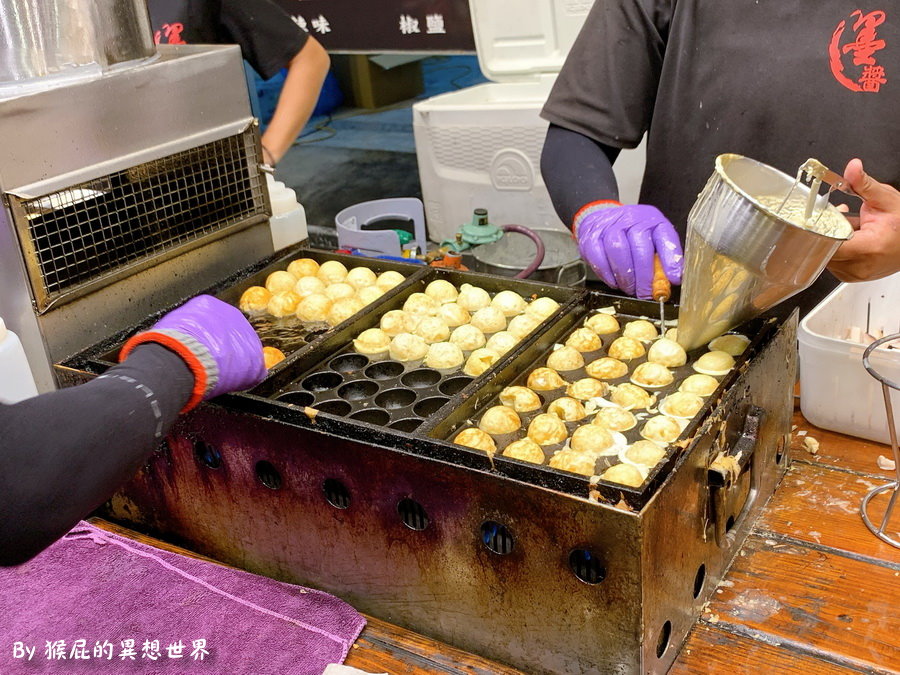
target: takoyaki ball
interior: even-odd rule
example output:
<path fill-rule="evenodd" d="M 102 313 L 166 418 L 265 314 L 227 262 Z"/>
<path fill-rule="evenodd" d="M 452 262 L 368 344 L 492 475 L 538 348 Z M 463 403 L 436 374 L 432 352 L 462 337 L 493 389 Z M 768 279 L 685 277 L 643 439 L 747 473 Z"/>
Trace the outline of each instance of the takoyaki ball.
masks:
<path fill-rule="evenodd" d="M 351 285 L 358 291 L 366 287 L 375 285 L 377 278 L 373 270 L 366 267 L 355 267 L 350 269 L 346 277 L 345 282 Z"/>
<path fill-rule="evenodd" d="M 379 299 L 384 294 L 377 286 L 373 285 L 371 286 L 367 286 L 362 288 L 357 291 L 357 296 L 364 305 L 368 305 Z"/>
<path fill-rule="evenodd" d="M 439 279 L 429 283 L 425 290 L 425 294 L 431 297 L 440 304 L 455 302 L 459 294 L 455 286 L 446 280 Z"/>
<path fill-rule="evenodd" d="M 701 374 L 695 374 L 686 378 L 679 387 L 680 392 L 695 394 L 699 396 L 710 396 L 718 387 L 719 383 L 716 379 L 709 375 Z"/>
<path fill-rule="evenodd" d="M 525 312 L 537 318 L 542 322 L 559 311 L 560 306 L 558 302 L 548 297 L 538 297 L 526 306 Z"/>
<path fill-rule="evenodd" d="M 679 391 L 668 395 L 660 404 L 659 409 L 661 413 L 674 417 L 689 419 L 698 413 L 703 406 L 703 399 L 698 395 Z"/>
<path fill-rule="evenodd" d="M 636 385 L 629 383 L 624 383 L 614 387 L 610 400 L 628 410 L 645 409 L 652 406 L 654 399 L 647 391 Z"/>
<path fill-rule="evenodd" d="M 330 260 L 320 264 L 317 275 L 325 284 L 344 282 L 348 275 L 348 271 L 345 265 L 339 261 Z"/>
<path fill-rule="evenodd" d="M 600 475 L 600 478 L 606 481 L 632 487 L 639 487 L 643 484 L 644 479 L 641 473 L 638 469 L 631 465 L 622 463 L 615 465 L 609 468 Z"/>
<path fill-rule="evenodd" d="M 619 406 L 605 406 L 599 410 L 592 420 L 592 424 L 603 426 L 611 431 L 623 432 L 636 427 L 637 421 L 633 413 Z"/>
<path fill-rule="evenodd" d="M 749 338 L 743 335 L 737 334 L 725 334 L 711 341 L 708 346 L 710 350 L 717 351 L 723 351 L 733 356 L 738 356 L 745 351 L 750 342 Z"/>
<path fill-rule="evenodd" d="M 681 426 L 678 421 L 671 417 L 664 415 L 657 415 L 647 420 L 640 432 L 643 438 L 664 445 L 675 441 L 681 433 Z"/>
<path fill-rule="evenodd" d="M 444 320 L 450 328 L 454 328 L 466 324 L 471 320 L 471 316 L 469 312 L 456 303 L 446 303 L 441 305 L 438 311 L 438 316 Z"/>
<path fill-rule="evenodd" d="M 534 391 L 551 391 L 566 386 L 566 382 L 555 369 L 544 367 L 540 367 L 531 372 L 527 379 L 527 386 Z"/>
<path fill-rule="evenodd" d="M 388 351 L 391 343 L 391 337 L 379 328 L 371 328 L 363 331 L 353 342 L 355 350 L 359 353 L 366 355 L 374 355 L 384 353 Z"/>
<path fill-rule="evenodd" d="M 575 422 L 584 418 L 587 414 L 583 405 L 580 401 L 570 397 L 561 397 L 551 402 L 547 408 L 547 413 L 555 415 L 566 422 Z"/>
<path fill-rule="evenodd" d="M 525 311 L 527 304 L 524 298 L 516 292 L 509 290 L 500 291 L 491 301 L 491 305 L 502 311 L 507 318 L 510 318 L 518 315 Z"/>
<path fill-rule="evenodd" d="M 420 322 L 421 318 L 420 316 L 408 313 L 402 310 L 390 310 L 383 315 L 380 320 L 380 328 L 388 335 L 393 337 L 401 333 L 413 333 Z"/>
<path fill-rule="evenodd" d="M 654 340 L 658 337 L 659 333 L 655 325 L 650 321 L 643 319 L 628 322 L 623 331 L 623 335 L 637 339 L 643 342 L 650 342 Z"/>
<path fill-rule="evenodd" d="M 375 284 L 379 289 L 386 293 L 403 282 L 405 278 L 401 273 L 391 270 L 379 274 L 376 279 Z"/>
<path fill-rule="evenodd" d="M 521 428 L 521 421 L 518 415 L 512 408 L 502 405 L 498 405 L 490 408 L 483 414 L 479 422 L 478 427 L 487 433 L 494 435 L 500 435 L 512 433 Z"/>
<path fill-rule="evenodd" d="M 292 261 L 287 267 L 287 271 L 299 279 L 305 277 L 315 277 L 317 274 L 320 266 L 318 262 L 310 258 L 300 258 Z"/>
<path fill-rule="evenodd" d="M 325 322 L 333 303 L 326 295 L 319 293 L 314 293 L 300 300 L 296 308 L 295 314 L 301 321 L 308 322 Z"/>
<path fill-rule="evenodd" d="M 480 309 L 487 307 L 491 304 L 491 299 L 489 294 L 483 288 L 477 287 L 467 283 L 463 283 L 460 288 L 459 294 L 456 301 L 459 305 L 471 313 L 473 313 Z"/>
<path fill-rule="evenodd" d="M 409 362 L 424 359 L 429 349 L 429 344 L 419 336 L 406 332 L 393 336 L 389 349 L 389 354 L 392 359 L 402 362 Z"/>
<path fill-rule="evenodd" d="M 564 422 L 560 418 L 555 415 L 547 413 L 543 413 L 536 416 L 529 425 L 527 433 L 528 438 L 541 445 L 551 445 L 565 442 L 568 435 Z"/>
<path fill-rule="evenodd" d="M 464 361 L 464 356 L 461 349 L 456 345 L 450 342 L 437 342 L 429 346 L 428 351 L 425 357 L 425 365 L 440 370 L 447 370 L 456 368 L 462 365 Z"/>
<path fill-rule="evenodd" d="M 503 451 L 502 456 L 536 464 L 543 464 L 545 457 L 544 453 L 540 445 L 528 438 L 523 438 L 510 443 Z"/>
<path fill-rule="evenodd" d="M 571 371 L 579 369 L 585 366 L 583 357 L 579 351 L 571 347 L 565 346 L 558 348 L 550 354 L 547 359 L 547 367 L 548 367 L 560 372 Z"/>
<path fill-rule="evenodd" d="M 502 331 L 507 328 L 507 324 L 506 317 L 500 309 L 492 306 L 488 306 L 475 311 L 470 320 L 470 324 L 480 329 L 486 334 L 490 334 Z"/>
<path fill-rule="evenodd" d="M 590 424 L 586 424 L 577 428 L 572 435 L 570 442 L 571 449 L 577 452 L 581 452 L 598 454 L 610 449 L 613 445 L 613 438 L 611 432 L 607 429 L 599 425 Z"/>
<path fill-rule="evenodd" d="M 275 347 L 267 346 L 263 348 L 264 362 L 266 369 L 270 369 L 285 359 L 284 353 Z"/>
<path fill-rule="evenodd" d="M 526 313 L 513 317 L 509 322 L 506 331 L 513 335 L 518 340 L 522 340 L 535 330 L 541 323 L 541 319 L 532 315 Z"/>
<path fill-rule="evenodd" d="M 629 461 L 649 467 L 652 467 L 659 463 L 665 456 L 666 452 L 665 448 L 656 443 L 646 440 L 640 440 L 630 445 L 626 450 L 624 454 Z"/>
<path fill-rule="evenodd" d="M 470 324 L 467 324 L 456 327 L 449 336 L 449 341 L 455 344 L 465 351 L 472 351 L 484 347 L 486 343 L 485 335 L 480 328 Z"/>
<path fill-rule="evenodd" d="M 648 361 L 668 367 L 678 367 L 684 365 L 687 361 L 687 356 L 685 350 L 676 342 L 664 337 L 653 342 L 650 347 L 647 355 Z"/>
<path fill-rule="evenodd" d="M 585 326 L 601 336 L 611 334 L 617 332 L 620 328 L 620 324 L 614 315 L 605 313 L 595 313 L 585 321 Z"/>
<path fill-rule="evenodd" d="M 436 316 L 439 309 L 439 303 L 430 296 L 420 292 L 415 292 L 408 297 L 403 306 L 404 311 L 422 316 Z"/>
<path fill-rule="evenodd" d="M 334 301 L 347 298 L 355 297 L 357 293 L 356 289 L 348 283 L 342 282 L 335 283 L 332 283 L 326 286 L 324 294 Z"/>
<path fill-rule="evenodd" d="M 511 386 L 505 388 L 500 392 L 499 397 L 502 404 L 510 407 L 520 413 L 532 412 L 541 409 L 542 402 L 539 396 L 529 388 L 521 386 Z"/>
<path fill-rule="evenodd" d="M 425 316 L 419 323 L 414 332 L 430 344 L 434 343 L 447 341 L 450 337 L 450 329 L 444 321 L 440 317 Z"/>
<path fill-rule="evenodd" d="M 608 352 L 609 357 L 623 361 L 627 361 L 639 358 L 645 355 L 646 351 L 641 341 L 635 338 L 626 336 L 622 336 L 614 340 L 609 347 Z"/>
<path fill-rule="evenodd" d="M 259 286 L 251 286 L 242 294 L 239 300 L 239 308 L 246 313 L 261 312 L 266 310 L 268 303 L 273 294 L 266 288 Z"/>
<path fill-rule="evenodd" d="M 602 349 L 602 341 L 598 334 L 588 328 L 577 328 L 567 339 L 565 344 L 581 352 L 590 352 Z"/>
<path fill-rule="evenodd" d="M 463 372 L 468 376 L 476 377 L 484 373 L 500 359 L 500 355 L 490 349 L 484 348 L 473 350 L 468 358 L 463 368 Z"/>
<path fill-rule="evenodd" d="M 265 284 L 265 288 L 274 294 L 285 292 L 292 291 L 297 281 L 297 277 L 286 271 L 277 271 L 268 275 Z"/>
<path fill-rule="evenodd" d="M 496 445 L 493 439 L 490 435 L 478 428 L 467 428 L 459 433 L 452 441 L 456 444 L 483 451 L 489 454 L 494 454 L 496 451 Z"/>
<path fill-rule="evenodd" d="M 637 366 L 632 374 L 630 379 L 633 383 L 643 387 L 659 388 L 671 384 L 674 380 L 674 374 L 667 368 L 661 364 L 648 361 Z"/>
<path fill-rule="evenodd" d="M 594 378 L 603 380 L 616 379 L 627 375 L 628 371 L 628 366 L 623 362 L 615 358 L 607 357 L 601 357 L 586 365 L 586 370 L 587 374 Z"/>
<path fill-rule="evenodd" d="M 305 276 L 298 279 L 294 286 L 293 291 L 302 298 L 304 298 L 315 293 L 319 293 L 327 295 L 325 292 L 327 287 L 325 283 L 315 276 Z"/>
<path fill-rule="evenodd" d="M 279 318 L 288 316 L 294 314 L 301 299 L 297 294 L 292 291 L 274 293 L 267 304 L 267 312 L 272 315 Z"/>
<path fill-rule="evenodd" d="M 345 321 L 363 309 L 364 306 L 361 300 L 355 297 L 344 298 L 334 301 L 328 313 L 326 321 L 333 327 Z"/>
<path fill-rule="evenodd" d="M 558 451 L 548 462 L 549 466 L 561 470 L 588 476 L 594 476 L 597 456 L 593 453 L 578 452 L 571 449 Z"/>
<path fill-rule="evenodd" d="M 701 356 L 693 365 L 693 369 L 700 373 L 715 376 L 721 376 L 727 374 L 735 364 L 734 358 L 726 352 L 722 351 L 709 351 Z"/>
<path fill-rule="evenodd" d="M 568 396 L 579 400 L 586 401 L 593 398 L 597 398 L 605 396 L 609 390 L 609 384 L 589 377 L 587 378 L 581 378 L 567 386 L 566 392 Z"/>
<path fill-rule="evenodd" d="M 666 330 L 665 337 L 670 340 L 677 342 L 677 338 L 678 334 L 677 327 L 673 327 Z"/>
<path fill-rule="evenodd" d="M 507 331 L 501 331 L 492 335 L 487 341 L 486 348 L 490 349 L 501 355 L 505 354 L 515 348 L 519 341 L 516 337 Z"/>

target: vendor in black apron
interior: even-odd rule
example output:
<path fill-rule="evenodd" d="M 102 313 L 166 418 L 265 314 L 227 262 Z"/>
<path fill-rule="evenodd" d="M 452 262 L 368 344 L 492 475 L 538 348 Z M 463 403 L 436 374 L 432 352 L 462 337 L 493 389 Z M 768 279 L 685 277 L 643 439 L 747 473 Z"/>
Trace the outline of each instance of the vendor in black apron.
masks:
<path fill-rule="evenodd" d="M 200 295 L 163 317 L 155 326 L 129 339 L 121 350 L 122 363 L 88 383 L 0 407 L 0 566 L 18 565 L 40 552 L 109 498 L 159 446 L 180 412 L 188 411 L 204 400 L 227 392 L 250 388 L 266 375 L 260 338 L 238 309 L 210 296 Z"/>
<path fill-rule="evenodd" d="M 868 7 L 846 2 L 788 3 L 777 0 L 729 3 L 704 0 L 596 0 L 541 113 L 550 123 L 542 157 L 542 173 L 559 217 L 573 228 L 583 257 L 606 284 L 642 298 L 650 298 L 654 252 L 659 254 L 669 280 L 680 284 L 683 261 L 681 248 L 690 208 L 712 172 L 719 153 L 740 153 L 791 174 L 810 156 L 838 170 L 846 166 L 845 177 L 866 203 L 836 192 L 833 201 L 846 203 L 861 218 L 851 220 L 858 231 L 838 251 L 828 268 L 839 280 L 854 281 L 879 278 L 900 270 L 900 223 L 898 217 L 900 174 L 900 3 L 890 0 Z M 620 205 L 612 165 L 621 149 L 635 147 L 648 133 L 646 166 L 638 205 Z M 801 311 L 814 305 L 838 282 L 827 272 L 801 299 Z"/>
<path fill-rule="evenodd" d="M 328 54 L 320 44 L 297 25 L 286 12 L 269 0 L 148 0 L 148 6 L 156 44 L 239 44 L 244 57 L 262 78 L 269 79 L 286 66 L 288 72 L 273 116 L 262 138 L 264 160 L 273 167 L 289 149 L 311 115 L 330 64 Z"/>

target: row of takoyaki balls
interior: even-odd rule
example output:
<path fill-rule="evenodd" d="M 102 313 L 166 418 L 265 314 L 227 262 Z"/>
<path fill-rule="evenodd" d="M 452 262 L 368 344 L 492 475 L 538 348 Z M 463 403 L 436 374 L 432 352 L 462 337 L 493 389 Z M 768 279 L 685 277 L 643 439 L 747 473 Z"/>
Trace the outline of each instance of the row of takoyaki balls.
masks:
<path fill-rule="evenodd" d="M 532 332 L 546 319 L 559 310 L 559 303 L 548 297 L 526 298 L 512 290 L 501 291 L 492 297 L 485 289 L 465 283 L 458 288 L 447 280 L 440 279 L 430 282 L 422 292 L 411 293 L 401 309 L 388 311 L 380 319 L 379 327 L 365 330 L 353 341 L 357 352 L 375 357 L 388 357 L 401 362 L 423 361 L 426 366 L 447 372 L 463 367 L 465 373 L 474 377 L 483 373 Z"/>

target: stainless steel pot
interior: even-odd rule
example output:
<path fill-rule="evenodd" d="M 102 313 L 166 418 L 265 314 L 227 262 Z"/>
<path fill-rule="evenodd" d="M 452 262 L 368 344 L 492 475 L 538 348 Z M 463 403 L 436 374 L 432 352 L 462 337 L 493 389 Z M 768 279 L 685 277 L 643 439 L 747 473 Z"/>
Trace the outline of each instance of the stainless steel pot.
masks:
<path fill-rule="evenodd" d="M 556 229 L 528 227 L 541 238 L 545 247 L 545 254 L 543 262 L 528 278 L 532 280 L 554 283 L 567 286 L 583 286 L 586 279 L 586 268 L 580 256 L 578 248 L 569 232 Z M 493 243 L 479 246 L 473 249 L 471 266 L 475 271 L 510 277 L 514 276 L 526 268 L 535 256 L 535 244 L 527 236 L 514 232 L 507 232 L 501 239 Z"/>
<path fill-rule="evenodd" d="M 145 0 L 0 0 L 0 83 L 8 90 L 13 86 L 39 85 L 44 78 L 97 75 L 110 68 L 130 62 L 137 62 L 154 56 L 156 52 Z"/>

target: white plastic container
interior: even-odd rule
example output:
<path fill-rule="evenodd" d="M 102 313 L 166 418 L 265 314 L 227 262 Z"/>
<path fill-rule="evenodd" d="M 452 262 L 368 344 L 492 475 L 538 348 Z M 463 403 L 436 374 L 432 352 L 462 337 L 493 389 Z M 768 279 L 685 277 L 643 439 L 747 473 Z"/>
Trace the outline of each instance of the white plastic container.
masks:
<path fill-rule="evenodd" d="M 890 442 L 881 383 L 871 376 L 861 364 L 865 345 L 847 340 L 848 331 L 854 326 L 866 330 L 867 312 L 870 332 L 881 331 L 886 335 L 900 332 L 900 273 L 876 281 L 840 285 L 801 321 L 798 334 L 800 363 L 801 409 L 805 418 L 818 427 L 884 443 Z M 874 351 L 870 357 L 870 364 L 889 379 L 900 383 L 900 350 L 887 350 L 882 348 Z M 900 435 L 900 392 L 891 390 L 896 427 Z"/>
<path fill-rule="evenodd" d="M 304 208 L 298 201 L 294 190 L 286 186 L 283 182 L 274 180 L 271 174 L 266 174 L 267 184 L 273 213 L 269 221 L 274 248 L 276 251 L 306 239 L 308 235 L 307 221 Z"/>
<path fill-rule="evenodd" d="M 540 156 L 548 124 L 538 115 L 592 4 L 592 0 L 469 0 L 479 64 L 483 73 L 492 82 L 433 97 L 413 106 L 414 133 L 429 239 L 439 242 L 453 237 L 463 224 L 471 219 L 474 208 L 488 208 L 492 223 L 566 229 L 554 211 L 540 173 Z M 614 166 L 623 204 L 637 202 L 645 157 L 642 143 L 638 149 L 622 151 Z"/>
<path fill-rule="evenodd" d="M 37 395 L 37 389 L 23 348 L 19 339 L 16 334 L 6 329 L 5 324 L 0 317 L 0 403 L 7 404 L 15 403 Z"/>

